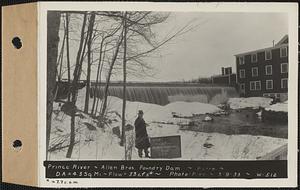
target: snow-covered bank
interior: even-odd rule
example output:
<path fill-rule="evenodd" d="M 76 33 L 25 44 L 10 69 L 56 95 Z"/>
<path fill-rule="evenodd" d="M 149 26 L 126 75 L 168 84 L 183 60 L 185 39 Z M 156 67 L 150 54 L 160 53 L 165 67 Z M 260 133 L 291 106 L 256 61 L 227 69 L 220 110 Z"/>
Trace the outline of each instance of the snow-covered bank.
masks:
<path fill-rule="evenodd" d="M 214 113 L 221 110 L 217 106 L 209 104 L 197 102 L 173 102 L 164 106 L 154 104 L 138 102 L 133 102 L 127 101 L 126 106 L 126 116 L 127 122 L 132 124 L 136 118 L 138 110 L 143 110 L 146 122 L 157 122 L 172 123 L 176 123 L 186 121 L 186 119 L 182 118 L 174 118 L 173 116 L 174 114 L 181 117 L 190 117 L 196 114 Z M 122 107 L 122 99 L 115 97 L 109 97 L 108 100 L 109 100 L 108 109 L 111 111 L 121 113 Z"/>
<path fill-rule="evenodd" d="M 252 108 L 257 108 L 262 107 L 264 108 L 269 107 L 272 101 L 272 98 L 260 97 L 250 97 L 246 98 L 230 98 L 227 103 L 229 104 L 231 109 L 235 109 Z"/>
<path fill-rule="evenodd" d="M 288 102 L 286 101 L 282 103 L 277 103 L 272 105 L 269 107 L 265 108 L 266 111 L 270 111 L 281 112 L 288 112 Z"/>
<path fill-rule="evenodd" d="M 148 129 L 149 135 L 151 137 L 177 135 L 181 136 L 182 159 L 209 160 L 228 159 L 232 160 L 239 159 L 255 159 L 266 154 L 271 151 L 287 143 L 287 139 L 276 138 L 270 137 L 261 136 L 243 135 L 228 135 L 216 133 L 207 133 L 191 131 L 179 130 L 178 126 L 165 125 L 160 127 L 158 126 L 153 126 Z M 213 146 L 210 148 L 206 148 L 203 144 L 210 144 Z"/>
<path fill-rule="evenodd" d="M 196 160 L 222 160 L 226 159 L 230 160 L 249 159 L 256 159 L 287 143 L 287 139 L 267 137 L 263 136 L 241 135 L 228 135 L 216 133 L 207 133 L 183 130 L 179 130 L 179 126 L 173 125 L 152 123 L 147 129 L 150 138 L 153 137 L 179 135 L 181 136 L 181 143 L 182 157 L 179 159 Z M 120 160 L 124 159 L 124 147 L 119 146 L 119 138 L 115 135 L 114 135 L 109 127 L 100 128 L 96 127 L 94 131 L 89 129 L 84 125 L 84 121 L 89 121 L 93 124 L 92 119 L 87 118 L 83 119 L 78 118 L 76 122 L 78 131 L 76 141 L 80 141 L 75 147 L 71 159 L 82 159 L 86 160 L 91 159 L 105 159 Z M 50 160 L 66 160 L 66 149 L 50 153 Z M 66 116 L 64 125 L 58 120 L 54 122 L 54 126 L 60 125 L 60 130 L 64 130 L 68 131 L 70 118 Z M 137 154 L 137 150 L 133 149 L 132 160 L 140 159 Z M 210 144 L 211 148 L 206 148 L 204 144 Z M 59 132 L 54 127 L 55 134 Z M 54 134 L 51 138 L 55 138 Z"/>

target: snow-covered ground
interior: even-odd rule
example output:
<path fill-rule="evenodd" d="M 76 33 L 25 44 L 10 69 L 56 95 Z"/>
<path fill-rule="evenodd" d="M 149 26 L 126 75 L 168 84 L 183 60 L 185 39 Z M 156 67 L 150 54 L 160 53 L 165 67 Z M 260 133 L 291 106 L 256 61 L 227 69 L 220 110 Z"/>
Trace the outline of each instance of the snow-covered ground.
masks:
<path fill-rule="evenodd" d="M 180 130 L 178 124 L 184 122 L 189 122 L 188 118 L 173 118 L 172 114 L 183 116 L 191 116 L 194 114 L 202 114 L 220 111 L 218 107 L 208 104 L 196 102 L 173 102 L 165 106 L 139 102 L 131 102 L 127 101 L 126 114 L 127 123 L 132 124 L 136 118 L 138 110 L 143 110 L 145 120 L 149 125 L 147 129 L 150 137 L 181 135 L 182 159 L 196 160 L 241 159 L 255 159 L 287 143 L 287 139 L 269 137 L 263 136 L 241 135 L 228 135 L 216 133 L 207 133 L 192 131 Z M 80 117 L 76 117 L 76 145 L 73 150 L 72 159 L 111 159 L 120 160 L 124 159 L 124 148 L 119 145 L 120 140 L 116 135 L 112 133 L 112 128 L 120 125 L 121 119 L 116 115 L 121 114 L 122 108 L 122 100 L 115 97 L 109 97 L 108 109 L 110 111 L 108 115 L 113 122 L 106 126 L 99 128 L 95 120 L 85 114 Z M 60 142 L 64 145 L 68 145 L 68 141 L 62 142 L 64 139 L 68 139 L 70 132 L 70 117 L 61 112 L 56 111 L 53 115 L 52 123 L 51 142 L 51 147 Z M 229 100 L 231 105 L 236 107 L 241 106 L 264 106 L 271 100 L 263 98 L 262 100 L 252 102 L 248 99 L 247 101 L 234 99 Z M 50 160 L 60 160 L 65 159 L 67 148 L 52 152 L 48 155 Z M 84 90 L 81 90 L 78 97 L 77 105 L 79 109 L 83 109 L 84 95 Z M 132 159 L 139 159 L 136 149 L 133 150 Z M 58 111 L 59 107 L 55 102 L 54 109 Z M 211 148 L 206 148 L 203 144 L 210 144 Z"/>

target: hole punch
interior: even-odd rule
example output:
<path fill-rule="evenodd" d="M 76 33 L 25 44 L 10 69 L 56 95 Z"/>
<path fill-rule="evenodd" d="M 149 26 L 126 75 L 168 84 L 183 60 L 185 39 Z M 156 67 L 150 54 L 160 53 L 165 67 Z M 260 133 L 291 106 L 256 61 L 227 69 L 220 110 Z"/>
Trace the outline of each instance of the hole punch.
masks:
<path fill-rule="evenodd" d="M 15 151 L 20 151 L 22 147 L 22 141 L 18 140 L 15 140 L 13 143 L 13 147 Z"/>
<path fill-rule="evenodd" d="M 16 49 L 20 49 L 22 46 L 22 42 L 20 38 L 18 37 L 14 37 L 12 41 L 12 43 Z"/>

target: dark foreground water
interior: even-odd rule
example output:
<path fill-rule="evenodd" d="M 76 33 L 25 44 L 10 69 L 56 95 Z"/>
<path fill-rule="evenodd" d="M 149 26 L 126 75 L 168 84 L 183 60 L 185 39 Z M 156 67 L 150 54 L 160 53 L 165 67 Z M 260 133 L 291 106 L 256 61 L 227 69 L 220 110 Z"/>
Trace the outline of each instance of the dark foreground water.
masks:
<path fill-rule="evenodd" d="M 244 134 L 252 135 L 267 136 L 281 138 L 288 138 L 288 123 L 282 122 L 283 123 L 275 122 L 263 122 L 258 118 L 256 113 L 260 110 L 248 109 L 241 110 L 231 110 L 228 115 L 224 115 L 218 116 L 210 115 L 214 121 L 208 122 L 203 121 L 206 115 L 195 116 L 192 120 L 189 125 L 181 126 L 181 130 L 189 130 L 210 133 L 216 132 L 225 134 L 229 135 Z"/>

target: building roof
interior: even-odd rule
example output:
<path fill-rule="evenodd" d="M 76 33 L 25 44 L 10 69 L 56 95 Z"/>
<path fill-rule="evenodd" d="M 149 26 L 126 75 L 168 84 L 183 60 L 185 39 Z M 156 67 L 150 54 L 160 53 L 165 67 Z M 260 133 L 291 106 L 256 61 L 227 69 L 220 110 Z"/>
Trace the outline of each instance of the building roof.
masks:
<path fill-rule="evenodd" d="M 275 49 L 282 47 L 288 46 L 288 35 L 285 35 L 279 42 L 272 47 L 265 48 L 256 50 L 250 51 L 243 53 L 237 54 L 234 56 L 240 56 L 249 54 L 263 51 Z"/>
<path fill-rule="evenodd" d="M 285 35 L 275 46 L 281 45 L 284 44 L 288 44 L 288 35 Z"/>

